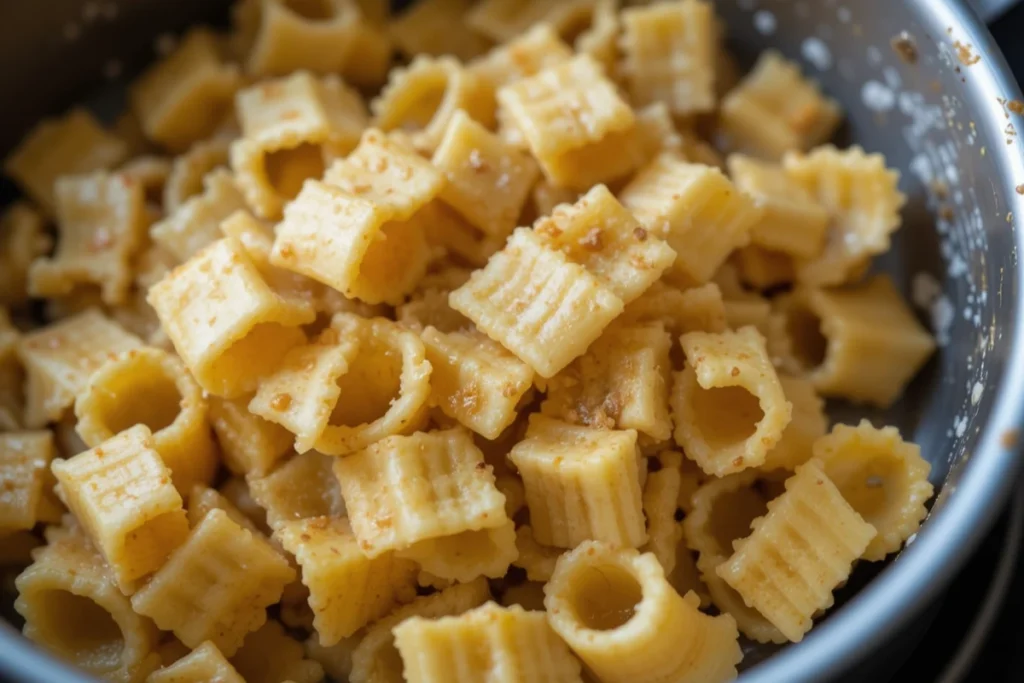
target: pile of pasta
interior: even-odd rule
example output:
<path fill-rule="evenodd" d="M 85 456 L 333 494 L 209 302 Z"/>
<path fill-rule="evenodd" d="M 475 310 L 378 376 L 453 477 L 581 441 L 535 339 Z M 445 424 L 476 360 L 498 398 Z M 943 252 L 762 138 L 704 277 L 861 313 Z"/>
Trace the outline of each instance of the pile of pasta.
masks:
<path fill-rule="evenodd" d="M 393 18 L 383 2 L 339 0 L 242 0 L 230 34 L 197 27 L 130 86 L 130 109 L 110 131 L 81 109 L 39 124 L 5 163 L 27 197 L 5 211 L 0 236 L 0 563 L 13 577 L 26 637 L 97 677 L 122 682 L 504 681 L 724 681 L 737 675 L 742 637 L 762 643 L 800 641 L 859 562 L 876 562 L 899 550 L 927 514 L 929 464 L 893 427 L 829 424 L 824 397 L 889 407 L 935 348 L 887 276 L 865 274 L 873 257 L 888 250 L 904 198 L 882 156 L 826 144 L 841 119 L 841 109 L 781 55 L 766 51 L 746 76 L 735 69 L 710 3 L 688 0 L 619 8 L 614 0 L 427 0 Z"/>

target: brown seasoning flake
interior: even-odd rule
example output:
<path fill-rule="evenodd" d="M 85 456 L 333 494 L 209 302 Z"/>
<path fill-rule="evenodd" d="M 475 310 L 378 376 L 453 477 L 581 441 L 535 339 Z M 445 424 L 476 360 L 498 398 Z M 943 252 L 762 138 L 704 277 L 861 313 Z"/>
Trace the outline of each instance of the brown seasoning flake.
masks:
<path fill-rule="evenodd" d="M 892 38 L 891 43 L 892 48 L 904 63 L 913 65 L 917 63 L 919 56 L 916 44 L 911 34 L 906 31 L 901 31 L 898 35 Z"/>

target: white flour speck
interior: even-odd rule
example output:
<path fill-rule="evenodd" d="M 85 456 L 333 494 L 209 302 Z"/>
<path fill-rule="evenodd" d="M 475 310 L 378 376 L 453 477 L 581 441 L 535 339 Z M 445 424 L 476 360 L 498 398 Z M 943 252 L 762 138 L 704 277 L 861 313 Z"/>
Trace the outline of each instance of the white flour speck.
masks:
<path fill-rule="evenodd" d="M 758 10 L 753 17 L 753 22 L 757 31 L 763 35 L 770 35 L 774 33 L 777 27 L 777 20 L 772 12 L 765 10 Z"/>
<path fill-rule="evenodd" d="M 837 19 L 842 23 L 849 23 L 851 20 L 851 10 L 847 7 L 844 6 L 837 9 Z"/>
<path fill-rule="evenodd" d="M 833 60 L 831 52 L 826 43 L 817 37 L 812 36 L 805 39 L 801 48 L 801 52 L 804 58 L 819 70 L 824 71 L 832 67 Z"/>
<path fill-rule="evenodd" d="M 979 382 L 975 382 L 972 389 L 971 394 L 971 401 L 972 405 L 976 405 L 980 402 L 984 389 L 983 385 Z"/>
<path fill-rule="evenodd" d="M 872 45 L 867 48 L 867 60 L 870 65 L 877 66 L 882 63 L 882 54 L 878 47 Z"/>
<path fill-rule="evenodd" d="M 967 425 L 967 416 L 960 416 L 957 420 L 955 424 L 955 434 L 957 438 L 962 437 L 966 431 Z"/>
<path fill-rule="evenodd" d="M 928 310 L 935 300 L 941 295 L 942 291 L 941 285 L 936 278 L 929 273 L 923 271 L 915 274 L 912 279 L 911 284 L 911 299 L 915 305 L 922 309 Z"/>
<path fill-rule="evenodd" d="M 949 299 L 945 295 L 941 295 L 932 302 L 930 308 L 930 312 L 932 327 L 938 346 L 946 346 L 950 341 L 950 329 L 955 317 L 955 309 Z"/>
<path fill-rule="evenodd" d="M 896 97 L 892 90 L 877 81 L 870 80 L 864 83 L 861 92 L 862 101 L 868 108 L 878 112 L 886 112 L 892 109 L 896 103 Z"/>

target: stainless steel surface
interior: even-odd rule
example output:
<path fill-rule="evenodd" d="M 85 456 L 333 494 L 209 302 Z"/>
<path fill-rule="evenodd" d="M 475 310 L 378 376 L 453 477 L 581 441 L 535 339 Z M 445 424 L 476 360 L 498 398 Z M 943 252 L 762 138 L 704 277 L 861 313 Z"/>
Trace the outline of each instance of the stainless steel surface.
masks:
<path fill-rule="evenodd" d="M 983 21 L 991 22 L 998 18 L 1007 12 L 1013 5 L 1017 4 L 1020 0 L 971 0 L 970 3 Z"/>
<path fill-rule="evenodd" d="M 918 441 L 933 466 L 932 481 L 942 489 L 929 520 L 912 544 L 868 583 L 877 566 L 861 566 L 833 610 L 802 643 L 781 649 L 749 647 L 749 663 L 765 660 L 743 673 L 744 682 L 821 681 L 854 665 L 903 628 L 946 585 L 983 536 L 1007 495 L 1017 468 L 1017 430 L 1024 418 L 1024 310 L 1018 254 L 1024 243 L 1017 219 L 1024 216 L 1024 198 L 1014 190 L 1024 182 L 1024 162 L 1017 130 L 1022 118 L 1007 102 L 1022 97 L 987 32 L 965 3 L 925 0 L 720 0 L 715 4 L 729 28 L 729 43 L 746 59 L 771 46 L 796 59 L 846 108 L 849 120 L 841 139 L 882 153 L 903 173 L 902 188 L 910 197 L 894 250 L 879 263 L 908 291 L 928 273 L 940 284 L 941 296 L 927 301 L 921 317 L 937 325 L 944 345 L 902 401 L 889 412 L 868 411 L 876 422 L 898 424 L 906 436 Z M 0 0 L 0 56 L 8 66 L 0 76 L 0 91 L 17 94 L 0 114 L 0 150 L 38 118 L 110 85 L 103 74 L 136 72 L 152 54 L 153 39 L 161 32 L 221 14 L 227 3 L 219 0 L 121 0 L 116 15 L 88 23 L 81 20 L 83 1 L 48 0 L 46 15 L 33 3 Z M 0 628 L 0 671 L 24 681 L 83 681 Z M 890 45 L 903 32 L 916 46 L 917 60 L 905 61 Z M 865 412 L 836 405 L 837 416 L 848 419 Z M 69 21 L 80 33 L 67 40 Z"/>

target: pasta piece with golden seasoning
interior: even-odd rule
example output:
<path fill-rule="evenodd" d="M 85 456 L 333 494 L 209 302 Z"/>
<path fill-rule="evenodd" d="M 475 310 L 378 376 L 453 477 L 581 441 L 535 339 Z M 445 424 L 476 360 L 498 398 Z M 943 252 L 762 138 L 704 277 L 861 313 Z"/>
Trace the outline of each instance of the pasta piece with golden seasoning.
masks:
<path fill-rule="evenodd" d="M 755 290 L 764 291 L 778 287 L 792 284 L 796 279 L 794 259 L 784 252 L 769 250 L 755 244 L 751 244 L 736 251 L 733 257 L 742 282 Z"/>
<path fill-rule="evenodd" d="M 903 440 L 895 427 L 875 428 L 865 419 L 856 426 L 835 425 L 830 433 L 814 442 L 813 452 L 823 471 L 854 510 L 878 532 L 860 557 L 869 561 L 878 561 L 897 551 L 910 536 L 915 533 L 928 513 L 925 503 L 933 496 L 934 488 L 928 480 L 931 464 L 920 455 L 920 446 Z"/>
<path fill-rule="evenodd" d="M 286 633 L 280 622 L 269 618 L 262 627 L 247 636 L 242 646 L 232 658 L 231 662 L 246 683 L 279 683 L 284 680 L 294 683 L 318 683 L 324 679 L 324 671 L 321 665 L 305 655 L 303 645 Z"/>
<path fill-rule="evenodd" d="M 786 492 L 769 504 L 767 515 L 754 521 L 752 535 L 735 544 L 735 553 L 716 569 L 718 575 L 740 594 L 746 603 L 759 611 L 791 641 L 799 642 L 812 625 L 812 617 L 818 611 L 831 607 L 834 601 L 832 590 L 850 576 L 852 563 L 862 555 L 876 532 L 843 498 L 839 491 L 823 472 L 818 461 L 813 460 L 797 468 L 795 475 L 786 481 Z"/>
<path fill-rule="evenodd" d="M 593 0 L 484 0 L 477 3 L 466 15 L 466 22 L 481 34 L 503 43 L 509 42 L 538 24 L 551 26 L 562 38 L 569 40 L 571 36 L 580 34 L 592 23 L 597 3 Z"/>
<path fill-rule="evenodd" d="M 547 618 L 553 629 L 604 683 L 672 681 L 689 682 L 723 682 L 736 677 L 736 665 L 742 658 L 735 621 L 728 615 L 712 617 L 698 611 L 696 595 L 679 596 L 665 578 L 664 571 L 654 555 L 592 541 L 584 543 L 559 559 L 554 575 L 544 588 Z"/>
<path fill-rule="evenodd" d="M 780 374 L 779 379 L 785 396 L 792 406 L 791 420 L 784 430 L 778 443 L 769 451 L 765 461 L 759 468 L 765 471 L 780 469 L 792 470 L 811 458 L 813 444 L 828 431 L 828 418 L 825 412 L 825 403 L 818 395 L 810 381 Z"/>
<path fill-rule="evenodd" d="M 502 86 L 536 73 L 548 67 L 570 59 L 573 55 L 572 49 L 562 41 L 552 27 L 545 22 L 534 26 L 524 33 L 510 41 L 495 47 L 485 55 L 469 63 L 468 69 L 479 75 L 495 90 Z"/>
<path fill-rule="evenodd" d="M 286 429 L 249 412 L 248 399 L 228 400 L 212 396 L 209 400 L 209 419 L 217 438 L 225 465 L 231 472 L 241 475 L 251 474 L 260 476 L 270 471 L 274 464 L 290 450 L 293 437 Z"/>
<path fill-rule="evenodd" d="M 617 0 L 594 0 L 590 5 L 589 25 L 575 36 L 574 49 L 581 54 L 587 54 L 604 67 L 609 75 L 618 80 L 619 61 L 620 53 L 618 42 L 622 28 Z M 577 28 L 571 22 L 568 29 L 561 32 L 568 38 Z M 586 13 L 581 12 L 581 19 Z"/>
<path fill-rule="evenodd" d="M 662 281 L 656 282 L 637 299 L 628 305 L 622 315 L 620 324 L 637 323 L 661 323 L 668 332 L 674 337 L 694 331 L 711 332 L 724 332 L 727 328 L 725 307 L 720 289 L 716 283 L 710 283 L 697 287 L 681 290 Z"/>
<path fill-rule="evenodd" d="M 475 33 L 465 24 L 464 17 L 473 4 L 472 0 L 423 0 L 415 3 L 389 24 L 388 31 L 400 51 L 413 58 L 419 55 L 443 56 L 450 55 L 464 62 L 485 52 L 491 44 L 487 39 Z"/>
<path fill-rule="evenodd" d="M 202 192 L 190 198 L 151 227 L 150 232 L 153 242 L 180 262 L 186 261 L 202 249 L 221 238 L 220 224 L 236 212 L 247 209 L 245 198 L 230 172 L 225 169 L 215 169 L 202 179 L 203 188 Z"/>
<path fill-rule="evenodd" d="M 206 641 L 176 662 L 153 673 L 146 679 L 146 683 L 201 683 L 217 681 L 215 683 L 246 683 L 246 681 L 223 655 L 214 643 Z"/>
<path fill-rule="evenodd" d="M 49 253 L 53 241 L 46 231 L 42 215 L 27 203 L 19 201 L 7 207 L 0 216 L 0 306 L 16 306 L 26 303 L 29 296 L 28 287 L 28 277 L 30 266 L 37 258 Z"/>
<path fill-rule="evenodd" d="M 453 282 L 439 283 L 432 282 L 427 275 L 420 283 L 417 289 L 405 303 L 396 307 L 395 317 L 396 321 L 414 330 L 421 331 L 428 327 L 433 327 L 445 334 L 467 330 L 473 325 L 467 318 L 450 307 L 448 300 L 450 292 L 467 281 L 471 271 L 458 268 L 459 278 Z M 437 371 L 437 363 L 432 363 Z"/>
<path fill-rule="evenodd" d="M 334 458 L 313 451 L 292 457 L 264 477 L 250 476 L 247 481 L 253 498 L 266 512 L 266 521 L 270 528 L 277 530 L 288 523 L 318 517 L 340 517 L 345 515 L 345 505 L 338 482 L 333 473 Z"/>
<path fill-rule="evenodd" d="M 507 519 L 502 525 L 491 528 L 465 531 L 459 533 L 421 541 L 397 553 L 401 557 L 415 561 L 423 571 L 439 579 L 466 583 L 482 576 L 497 579 L 503 577 L 518 556 L 515 525 L 511 520 Z"/>
<path fill-rule="evenodd" d="M 243 0 L 236 7 L 235 20 L 247 71 L 257 76 L 283 76 L 300 69 L 322 74 L 337 73 L 346 67 L 355 53 L 354 40 L 360 27 L 358 7 L 347 0 Z"/>
<path fill-rule="evenodd" d="M 513 565 L 524 570 L 529 581 L 544 582 L 548 581 L 553 573 L 557 559 L 566 551 L 562 548 L 555 548 L 539 544 L 534 537 L 532 528 L 528 525 L 521 525 L 516 530 L 516 543 L 518 554 L 517 559 L 513 561 Z"/>
<path fill-rule="evenodd" d="M 61 517 L 62 507 L 49 489 L 52 479 L 49 468 L 54 455 L 54 443 L 52 433 L 45 431 L 0 433 L 0 537 L 22 530 L 32 530 L 38 522 L 58 523 Z"/>
<path fill-rule="evenodd" d="M 658 560 L 667 576 L 673 574 L 677 557 L 677 547 L 682 542 L 683 528 L 675 518 L 681 487 L 681 474 L 680 470 L 683 456 L 676 452 L 667 451 L 658 456 L 659 469 L 650 471 L 644 486 L 642 499 L 644 512 L 647 522 L 648 542 L 640 551 L 653 553 Z"/>
<path fill-rule="evenodd" d="M 197 484 L 191 490 L 188 496 L 188 504 L 187 515 L 190 528 L 197 526 L 212 509 L 219 509 L 224 511 L 230 519 L 243 528 L 247 529 L 256 534 L 262 533 L 255 523 L 240 510 L 226 497 L 217 490 Z"/>
<path fill-rule="evenodd" d="M 229 162 L 230 139 L 226 136 L 217 136 L 195 143 L 189 150 L 174 159 L 163 187 L 162 205 L 165 212 L 172 213 L 182 206 L 187 200 L 202 193 L 204 189 L 204 179 L 211 172 L 218 168 L 227 166 Z"/>

